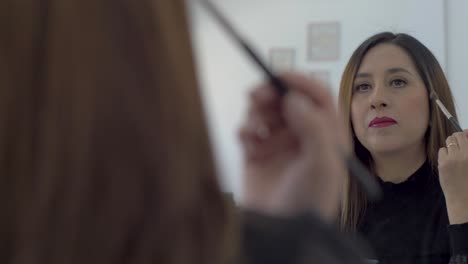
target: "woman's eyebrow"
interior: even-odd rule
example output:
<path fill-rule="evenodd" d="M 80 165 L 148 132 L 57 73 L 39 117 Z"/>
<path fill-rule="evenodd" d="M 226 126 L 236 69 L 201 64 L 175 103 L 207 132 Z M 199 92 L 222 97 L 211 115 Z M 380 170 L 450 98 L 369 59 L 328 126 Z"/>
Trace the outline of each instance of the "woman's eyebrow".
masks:
<path fill-rule="evenodd" d="M 391 68 L 385 71 L 390 74 L 392 74 L 402 72 L 409 73 L 407 74 L 413 75 L 412 73 L 404 68 L 398 67 L 393 67 L 395 68 Z M 355 78 L 365 78 L 372 77 L 372 75 L 371 73 L 363 72 L 359 72 L 361 73 L 357 73 Z"/>
<path fill-rule="evenodd" d="M 414 75 L 411 72 L 405 69 L 400 67 L 395 67 L 397 68 L 391 68 L 387 70 L 387 73 L 392 73 L 390 74 L 396 73 L 403 72 L 407 73 L 411 75 Z"/>
<path fill-rule="evenodd" d="M 356 78 L 356 79 L 359 78 L 367 78 L 372 76 L 372 74 L 370 73 L 363 72 L 361 73 L 357 73 Z"/>

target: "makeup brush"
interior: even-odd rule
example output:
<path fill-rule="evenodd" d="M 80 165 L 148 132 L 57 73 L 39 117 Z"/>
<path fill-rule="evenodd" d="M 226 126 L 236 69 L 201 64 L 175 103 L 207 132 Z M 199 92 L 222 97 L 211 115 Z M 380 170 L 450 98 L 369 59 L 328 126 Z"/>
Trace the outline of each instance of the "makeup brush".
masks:
<path fill-rule="evenodd" d="M 437 94 L 433 90 L 430 92 L 430 96 L 431 100 L 433 100 L 443 113 L 449 121 L 454 129 L 458 132 L 463 132 L 463 130 L 459 124 L 456 120 L 446 108 L 442 102 L 440 100 Z"/>
<path fill-rule="evenodd" d="M 283 96 L 287 93 L 288 89 L 285 83 L 272 72 L 263 61 L 246 41 L 234 28 L 215 6 L 208 0 L 199 0 L 203 5 L 214 17 L 234 40 L 241 47 L 268 78 L 274 88 L 279 95 Z M 381 196 L 381 189 L 376 180 L 367 169 L 354 155 L 346 153 L 345 151 L 340 148 L 338 150 L 350 172 L 352 176 L 354 176 L 363 187 L 367 194 L 370 200 L 378 200 Z"/>

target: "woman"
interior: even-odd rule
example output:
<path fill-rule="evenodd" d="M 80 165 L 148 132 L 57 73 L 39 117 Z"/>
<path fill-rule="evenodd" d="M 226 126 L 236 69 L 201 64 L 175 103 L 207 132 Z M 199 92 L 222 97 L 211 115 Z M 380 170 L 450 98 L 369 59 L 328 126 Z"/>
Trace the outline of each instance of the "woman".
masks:
<path fill-rule="evenodd" d="M 340 106 L 345 114 L 357 157 L 378 177 L 384 192 L 383 200 L 374 203 L 368 202 L 360 187 L 350 178 L 346 186 L 346 194 L 342 209 L 341 225 L 348 230 L 357 230 L 365 236 L 373 247 L 380 263 L 463 263 L 467 263 L 468 249 L 468 191 L 468 141 L 467 132 L 456 133 L 437 106 L 430 99 L 430 91 L 434 91 L 452 114 L 456 117 L 452 94 L 441 67 L 431 52 L 415 38 L 405 34 L 394 34 L 385 32 L 372 36 L 361 44 L 353 54 L 344 71 L 339 94 Z"/>
<path fill-rule="evenodd" d="M 211 155 L 191 59 L 188 32 L 184 26 L 175 26 L 175 30 L 170 30 L 170 23 L 185 23 L 182 3 L 178 1 L 97 1 L 52 0 L 48 1 L 2 1 L 0 5 L 0 34 L 2 38 L 0 49 L 0 176 L 1 182 L 0 263 L 220 263 L 227 215 L 211 161 L 205 158 Z M 175 100 L 181 106 L 177 110 L 173 107 Z"/>
<path fill-rule="evenodd" d="M 249 172 L 257 183 L 270 183 L 270 190 L 282 190 L 281 195 L 259 192 L 250 194 L 250 202 L 275 197 L 277 202 L 269 207 L 245 205 L 258 212 L 248 214 L 245 229 L 244 257 L 238 257 L 238 235 L 217 183 L 199 92 L 197 88 L 183 1 L 58 0 L 30 1 L 0 0 L 0 210 L 0 262 L 5 264 L 144 263 L 174 264 L 183 263 L 234 263 L 237 256 L 240 263 L 271 263 L 278 262 L 299 263 L 303 260 L 328 258 L 328 263 L 341 263 L 359 258 L 326 224 L 311 214 L 331 216 L 336 211 L 339 180 L 326 185 L 330 193 L 293 192 L 298 183 L 307 184 L 326 175 L 337 179 L 341 173 L 332 152 L 321 158 L 321 163 L 299 169 L 321 150 L 294 153 L 274 161 L 293 171 L 267 174 Z M 313 141 L 304 132 L 313 133 L 316 126 L 329 130 L 336 117 L 330 99 L 324 88 L 298 77 L 285 76 L 293 92 L 283 101 L 289 117 L 276 128 L 301 147 L 323 141 L 325 145 L 335 142 L 333 136 L 318 133 Z M 305 195 L 323 203 L 330 201 L 332 210 L 304 202 Z M 278 98 L 257 96 L 254 105 L 268 105 L 273 102 L 279 102 Z M 276 157 L 283 150 L 277 146 L 269 149 L 269 157 Z M 243 134 L 246 142 L 253 137 L 250 123 Z M 291 119 L 291 114 L 304 116 L 300 122 Z M 271 180 L 292 179 L 288 185 Z M 325 174 L 314 177 L 313 170 L 320 170 Z M 306 218 L 296 218 L 301 213 L 309 213 Z M 324 117 L 318 117 L 314 110 L 320 110 Z M 258 153 L 258 146 L 252 146 L 252 153 Z M 263 159 L 263 165 L 272 160 Z"/>

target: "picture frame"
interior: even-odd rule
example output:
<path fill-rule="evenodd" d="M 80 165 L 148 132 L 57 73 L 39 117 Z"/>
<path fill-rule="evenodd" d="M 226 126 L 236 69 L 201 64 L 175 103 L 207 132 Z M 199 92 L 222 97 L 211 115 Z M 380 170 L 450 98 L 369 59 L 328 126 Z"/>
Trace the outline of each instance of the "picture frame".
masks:
<path fill-rule="evenodd" d="M 324 22 L 312 23 L 308 24 L 307 29 L 307 57 L 308 61 L 333 61 L 338 60 L 340 56 L 341 36 L 341 24 L 335 20 L 331 22 Z"/>

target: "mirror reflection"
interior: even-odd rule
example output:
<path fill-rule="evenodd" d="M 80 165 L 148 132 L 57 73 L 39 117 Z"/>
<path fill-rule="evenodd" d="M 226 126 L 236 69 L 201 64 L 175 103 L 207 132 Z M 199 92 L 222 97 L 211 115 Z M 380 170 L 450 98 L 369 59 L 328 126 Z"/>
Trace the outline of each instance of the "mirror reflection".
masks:
<path fill-rule="evenodd" d="M 463 103 L 468 94 L 463 86 L 468 80 L 463 70 L 466 66 L 464 45 L 468 44 L 468 38 L 461 27 L 467 22 L 462 10 L 468 10 L 468 4 L 461 1 L 298 1 L 226 1 L 214 1 L 277 73 L 296 71 L 322 83 L 331 93 L 339 111 L 344 117 L 346 125 L 343 129 L 351 140 L 355 155 L 363 162 L 378 180 L 384 194 L 383 198 L 376 202 L 369 201 L 358 184 L 351 177 L 343 186 L 342 193 L 344 197 L 340 209 L 340 224 L 343 230 L 360 233 L 371 246 L 379 263 L 459 263 L 455 258 L 461 258 L 468 247 L 468 196 L 465 191 L 468 186 L 468 143 L 468 133 L 458 130 L 468 125 L 468 105 Z M 196 5 L 191 5 L 192 32 L 200 81 L 202 85 L 219 169 L 226 192 L 232 192 L 238 202 L 248 198 L 250 180 L 242 179 L 244 168 L 249 168 L 252 162 L 241 158 L 247 146 L 238 144 L 238 129 L 251 118 L 252 113 L 244 111 L 256 103 L 248 99 L 253 84 L 263 81 L 263 75 L 213 20 Z M 274 129 L 265 134 L 263 127 L 260 134 L 267 138 L 274 137 Z"/>

